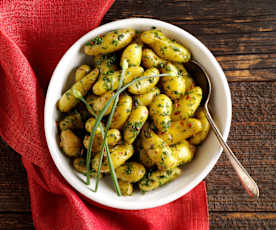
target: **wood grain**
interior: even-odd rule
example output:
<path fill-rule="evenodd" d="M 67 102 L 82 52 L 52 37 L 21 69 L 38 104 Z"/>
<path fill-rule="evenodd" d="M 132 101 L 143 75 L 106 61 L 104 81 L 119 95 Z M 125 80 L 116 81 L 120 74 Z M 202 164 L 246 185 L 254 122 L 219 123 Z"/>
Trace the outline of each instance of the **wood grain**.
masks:
<path fill-rule="evenodd" d="M 266 213 L 254 213 L 232 212 L 210 212 L 210 229 L 213 230 L 231 229 L 232 230 L 253 230 L 276 229 L 276 213 L 264 212 Z M 34 229 L 33 227 L 31 213 L 18 214 L 10 213 L 8 214 L 0 214 L 0 230 L 15 230 L 13 229 L 22 230 L 29 230 Z"/>
<path fill-rule="evenodd" d="M 0 212 L 8 212 L 15 211 L 17 212 L 30 211 L 30 204 L 28 188 L 27 177 L 25 170 L 21 162 L 21 156 L 10 148 L 0 137 Z"/>
<path fill-rule="evenodd" d="M 276 213 L 272 213 L 268 212 L 264 213 L 247 213 L 235 212 L 231 213 L 227 212 L 218 212 L 220 213 L 215 212 L 210 214 L 210 229 L 213 230 L 229 229 L 234 230 L 253 230 L 276 229 Z"/>
<path fill-rule="evenodd" d="M 7 213 L 5 214 L 0 214 L 0 230 L 29 230 L 34 229 L 32 219 L 31 213 Z"/>
<path fill-rule="evenodd" d="M 267 81 L 276 80 L 276 65 L 275 61 L 276 47 L 276 3 L 274 0 L 258 1 L 248 1 L 232 0 L 222 1 L 202 1 L 198 0 L 190 1 L 182 1 L 176 0 L 172 1 L 160 0 L 151 1 L 121 0 L 119 4 L 115 3 L 103 20 L 104 23 L 124 18 L 133 17 L 146 17 L 159 19 L 176 25 L 180 27 L 194 35 L 204 43 L 214 54 L 222 65 L 223 68 L 229 81 Z"/>

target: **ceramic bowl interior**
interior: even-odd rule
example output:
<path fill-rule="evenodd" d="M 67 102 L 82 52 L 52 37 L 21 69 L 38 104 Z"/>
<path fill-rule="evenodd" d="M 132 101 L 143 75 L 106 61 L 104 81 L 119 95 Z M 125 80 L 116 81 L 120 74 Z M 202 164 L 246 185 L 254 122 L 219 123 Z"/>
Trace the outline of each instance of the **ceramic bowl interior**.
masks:
<path fill-rule="evenodd" d="M 45 119 L 45 133 L 50 153 L 59 171 L 71 186 L 87 198 L 103 205 L 115 208 L 132 210 L 137 209 L 144 209 L 159 206 L 170 202 L 184 195 L 190 191 L 206 177 L 217 161 L 221 154 L 222 150 L 217 141 L 212 131 L 207 139 L 198 149 L 194 160 L 183 168 L 182 175 L 174 181 L 151 192 L 144 194 L 140 192 L 135 192 L 131 197 L 118 197 L 115 192 L 112 183 L 111 177 L 108 176 L 101 180 L 99 185 L 99 189 L 97 193 L 92 192 L 89 188 L 94 188 L 94 179 L 90 187 L 84 184 L 85 177 L 74 170 L 69 159 L 64 155 L 59 147 L 59 141 L 56 123 L 60 116 L 56 106 L 58 100 L 62 94 L 72 83 L 72 72 L 78 66 L 85 63 L 91 63 L 91 59 L 84 55 L 82 51 L 82 46 L 89 40 L 99 35 L 116 29 L 125 28 L 132 28 L 141 31 L 147 30 L 155 27 L 161 30 L 169 37 L 176 40 L 188 48 L 192 53 L 193 58 L 199 62 L 205 67 L 209 74 L 213 85 L 213 93 L 211 99 L 211 107 L 213 116 L 225 139 L 227 139 L 231 122 L 231 99 L 229 87 L 224 74 L 219 64 L 209 50 L 197 39 L 189 33 L 178 27 L 158 20 L 137 18 L 116 21 L 101 26 L 91 31 L 82 37 L 67 51 L 58 64 L 53 74 L 49 85 L 46 99 L 44 115 Z"/>

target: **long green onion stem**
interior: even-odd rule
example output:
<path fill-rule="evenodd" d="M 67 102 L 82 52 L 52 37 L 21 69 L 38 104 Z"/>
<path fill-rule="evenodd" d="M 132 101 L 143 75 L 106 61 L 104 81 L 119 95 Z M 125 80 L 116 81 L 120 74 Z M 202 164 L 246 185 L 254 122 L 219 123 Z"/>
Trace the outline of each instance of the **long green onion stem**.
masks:
<path fill-rule="evenodd" d="M 119 95 L 116 97 L 115 97 L 113 105 L 109 116 L 106 125 L 106 127 L 104 135 L 103 142 L 101 146 L 101 150 L 100 152 L 101 154 L 98 165 L 97 178 L 96 180 L 95 191 L 99 190 L 98 189 L 99 179 L 101 166 L 104 153 L 103 148 L 104 148 L 104 144 L 106 140 L 108 131 L 110 127 L 113 116 L 119 99 Z M 118 196 L 121 196 L 121 192 L 119 186 L 117 178 L 113 165 L 110 153 L 107 153 L 107 158 L 110 171 L 111 172 L 112 180 Z M 124 60 L 122 68 L 122 70 L 118 87 L 117 92 L 119 91 L 123 84 L 125 72 L 128 67 L 128 64 L 126 60 Z"/>
<path fill-rule="evenodd" d="M 87 182 L 86 182 L 89 186 L 90 182 L 90 175 L 89 177 L 90 167 L 91 153 L 92 149 L 93 139 L 91 140 L 92 135 L 90 135 L 89 140 L 87 155 L 86 162 L 86 174 Z M 95 118 L 96 120 L 97 118 L 97 117 L 96 113 L 87 101 L 80 95 L 79 94 L 77 98 L 83 102 L 87 108 L 92 114 Z M 105 140 L 104 144 L 104 148 L 106 152 L 110 154 L 109 148 Z M 104 137 L 104 130 L 102 124 L 100 123 L 99 125 L 101 132 L 103 139 Z M 91 146 L 90 144 L 91 142 Z"/>

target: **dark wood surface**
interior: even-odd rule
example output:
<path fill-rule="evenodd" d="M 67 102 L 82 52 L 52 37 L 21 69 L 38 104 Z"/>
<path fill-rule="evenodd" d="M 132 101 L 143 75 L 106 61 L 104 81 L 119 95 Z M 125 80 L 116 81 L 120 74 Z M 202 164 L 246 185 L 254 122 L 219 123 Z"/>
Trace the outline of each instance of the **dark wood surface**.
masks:
<path fill-rule="evenodd" d="M 276 135 L 276 0 L 190 0 L 185 1 L 175 0 L 171 1 L 161 0 L 144 1 L 140 0 L 117 0 L 104 18 L 103 23 L 123 18 L 134 17 L 145 17 L 156 18 L 179 26 L 196 36 L 211 50 L 225 71 L 231 90 L 233 106 L 233 117 L 230 135 L 227 141 L 242 163 L 256 180 L 260 189 L 260 198 L 256 201 L 248 197 L 242 188 L 230 164 L 223 154 L 215 167 L 206 179 L 210 217 L 210 229 L 276 229 L 276 143 L 275 139 Z M 14 152 L 4 141 L 0 139 L 0 229 L 33 229 L 26 173 L 21 162 L 20 155 Z"/>

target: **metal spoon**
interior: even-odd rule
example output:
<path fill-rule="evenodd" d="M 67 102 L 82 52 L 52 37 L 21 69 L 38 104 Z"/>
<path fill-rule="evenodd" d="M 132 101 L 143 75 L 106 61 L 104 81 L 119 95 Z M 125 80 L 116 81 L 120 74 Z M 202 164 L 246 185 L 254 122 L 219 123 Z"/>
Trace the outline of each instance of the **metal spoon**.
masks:
<path fill-rule="evenodd" d="M 259 195 L 259 190 L 257 185 L 253 179 L 246 170 L 241 164 L 236 157 L 227 144 L 224 140 L 212 117 L 209 112 L 208 105 L 212 89 L 212 85 L 207 72 L 202 65 L 195 61 L 192 60 L 185 64 L 185 68 L 186 67 L 188 71 L 193 77 L 198 85 L 202 88 L 203 92 L 202 102 L 201 102 L 204 106 L 204 111 L 209 122 L 220 144 L 223 148 L 226 154 L 237 174 L 243 186 L 249 195 L 258 199 Z"/>

